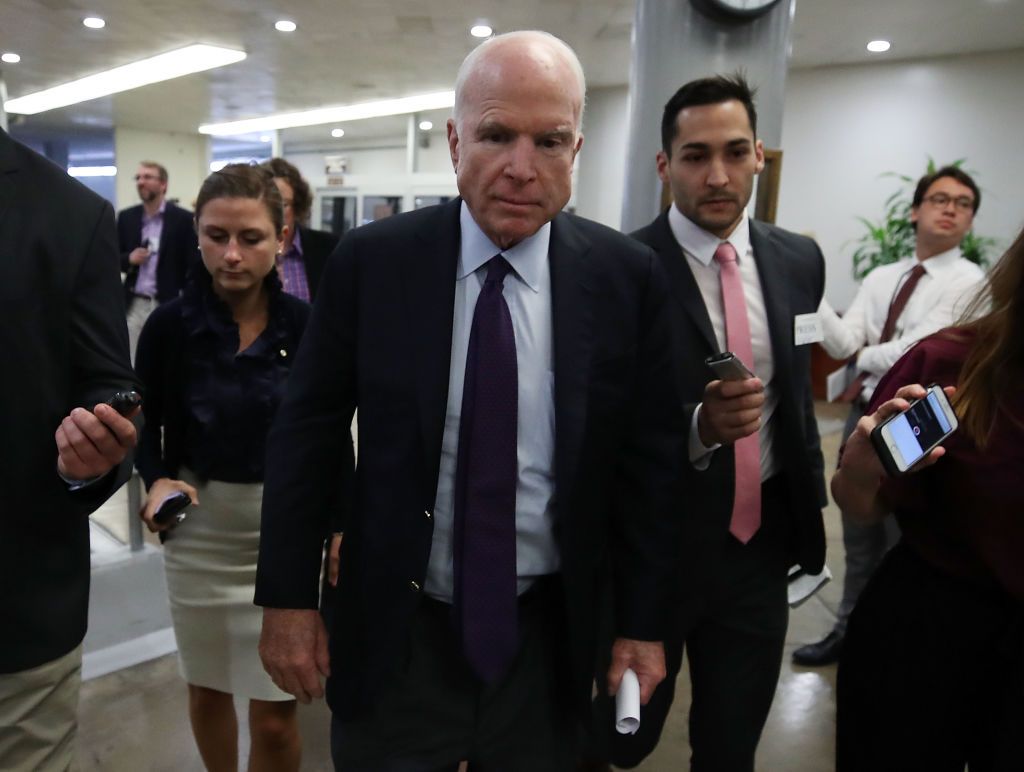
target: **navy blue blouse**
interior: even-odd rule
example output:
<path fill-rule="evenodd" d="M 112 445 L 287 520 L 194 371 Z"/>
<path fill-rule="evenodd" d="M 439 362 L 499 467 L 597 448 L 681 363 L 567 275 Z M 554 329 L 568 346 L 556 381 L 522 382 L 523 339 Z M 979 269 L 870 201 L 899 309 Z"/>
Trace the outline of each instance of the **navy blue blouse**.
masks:
<path fill-rule="evenodd" d="M 213 291 L 211 278 L 204 268 L 194 271 L 181 297 L 158 307 L 148 319 L 140 337 L 136 358 L 136 370 L 145 387 L 144 422 L 136 463 L 148 488 L 159 477 L 177 478 L 185 465 L 201 478 L 240 483 L 260 482 L 264 475 L 266 436 L 283 393 L 292 361 L 310 313 L 310 305 L 284 293 L 275 271 L 264 280 L 269 294 L 268 326 L 247 349 L 239 353 L 239 331 L 228 307 Z"/>

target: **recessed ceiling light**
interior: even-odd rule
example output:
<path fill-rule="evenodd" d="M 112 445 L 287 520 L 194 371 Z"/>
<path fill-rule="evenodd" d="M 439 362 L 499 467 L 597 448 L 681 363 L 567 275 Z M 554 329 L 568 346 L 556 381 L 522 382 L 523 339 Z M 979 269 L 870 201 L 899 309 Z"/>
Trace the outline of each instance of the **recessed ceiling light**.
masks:
<path fill-rule="evenodd" d="M 890 42 L 886 40 L 873 40 L 868 43 L 866 47 L 869 52 L 880 53 L 888 51 L 891 46 Z"/>
<path fill-rule="evenodd" d="M 263 132 L 279 129 L 335 123 L 341 123 L 363 119 L 429 111 L 450 108 L 454 105 L 454 91 L 445 91 L 400 98 L 314 109 L 289 113 L 281 113 L 254 118 L 215 124 L 203 124 L 197 129 L 200 133 L 221 136 Z"/>
<path fill-rule="evenodd" d="M 340 128 L 336 128 L 331 131 L 331 136 L 335 138 L 340 138 L 345 135 L 345 131 Z"/>
<path fill-rule="evenodd" d="M 294 32 L 297 28 L 296 23 L 290 20 L 280 20 L 275 23 L 275 29 L 282 32 Z"/>
<path fill-rule="evenodd" d="M 7 52 L 0 55 L 0 61 L 11 64 L 15 64 L 20 62 L 21 58 L 18 54 L 11 52 Z"/>
<path fill-rule="evenodd" d="M 433 123 L 428 120 L 423 120 L 418 125 L 420 130 L 425 131 L 430 131 L 433 127 Z"/>
<path fill-rule="evenodd" d="M 272 139 L 270 135 L 261 135 L 259 138 L 260 142 L 267 143 L 271 142 L 271 138 Z"/>
<path fill-rule="evenodd" d="M 246 59 L 246 52 L 206 45 L 192 45 L 92 75 L 38 92 L 6 101 L 4 107 L 8 113 L 35 114 L 186 75 L 211 69 Z"/>
<path fill-rule="evenodd" d="M 471 35 L 478 38 L 489 38 L 493 33 L 493 28 L 484 24 L 479 24 L 472 27 L 470 31 Z"/>
<path fill-rule="evenodd" d="M 83 19 L 83 25 L 91 29 L 101 29 L 105 27 L 106 23 L 104 19 L 97 17 L 87 17 Z"/>

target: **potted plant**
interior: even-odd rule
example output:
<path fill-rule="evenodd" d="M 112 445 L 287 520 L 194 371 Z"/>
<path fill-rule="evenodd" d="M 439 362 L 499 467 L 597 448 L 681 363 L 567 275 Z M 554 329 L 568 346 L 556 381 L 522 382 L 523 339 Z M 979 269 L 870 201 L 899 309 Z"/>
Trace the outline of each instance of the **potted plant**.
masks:
<path fill-rule="evenodd" d="M 915 233 L 910 219 L 913 191 L 918 179 L 905 175 L 889 172 L 882 176 L 895 177 L 901 181 L 901 188 L 886 199 L 882 218 L 876 222 L 863 217 L 856 218 L 865 226 L 867 232 L 855 241 L 856 247 L 852 255 L 853 278 L 860 281 L 877 266 L 887 264 L 913 255 L 915 247 Z M 963 257 L 985 268 L 989 264 L 991 254 L 998 244 L 994 238 L 976 235 L 972 230 L 966 234 L 961 244 Z M 929 156 L 925 174 L 933 173 L 939 168 Z M 960 166 L 966 159 L 959 159 L 950 165 Z"/>

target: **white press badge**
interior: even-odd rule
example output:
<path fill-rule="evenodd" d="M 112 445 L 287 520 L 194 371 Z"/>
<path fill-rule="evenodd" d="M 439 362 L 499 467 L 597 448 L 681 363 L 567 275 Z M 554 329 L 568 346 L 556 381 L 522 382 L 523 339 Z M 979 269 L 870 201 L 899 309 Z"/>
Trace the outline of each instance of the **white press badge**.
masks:
<path fill-rule="evenodd" d="M 798 346 L 824 341 L 824 332 L 822 322 L 817 312 L 813 313 L 799 314 L 794 317 L 794 344 Z"/>

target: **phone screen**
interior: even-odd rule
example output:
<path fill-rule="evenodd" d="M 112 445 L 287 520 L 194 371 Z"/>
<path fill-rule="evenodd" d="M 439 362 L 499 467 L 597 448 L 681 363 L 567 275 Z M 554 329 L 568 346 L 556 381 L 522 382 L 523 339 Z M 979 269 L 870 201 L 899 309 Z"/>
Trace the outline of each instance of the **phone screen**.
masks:
<path fill-rule="evenodd" d="M 953 430 L 936 394 L 930 390 L 927 397 L 915 403 L 906 411 L 888 423 L 887 427 L 896 446 L 895 450 L 901 458 L 896 459 L 902 468 L 909 468 L 934 446 Z"/>

